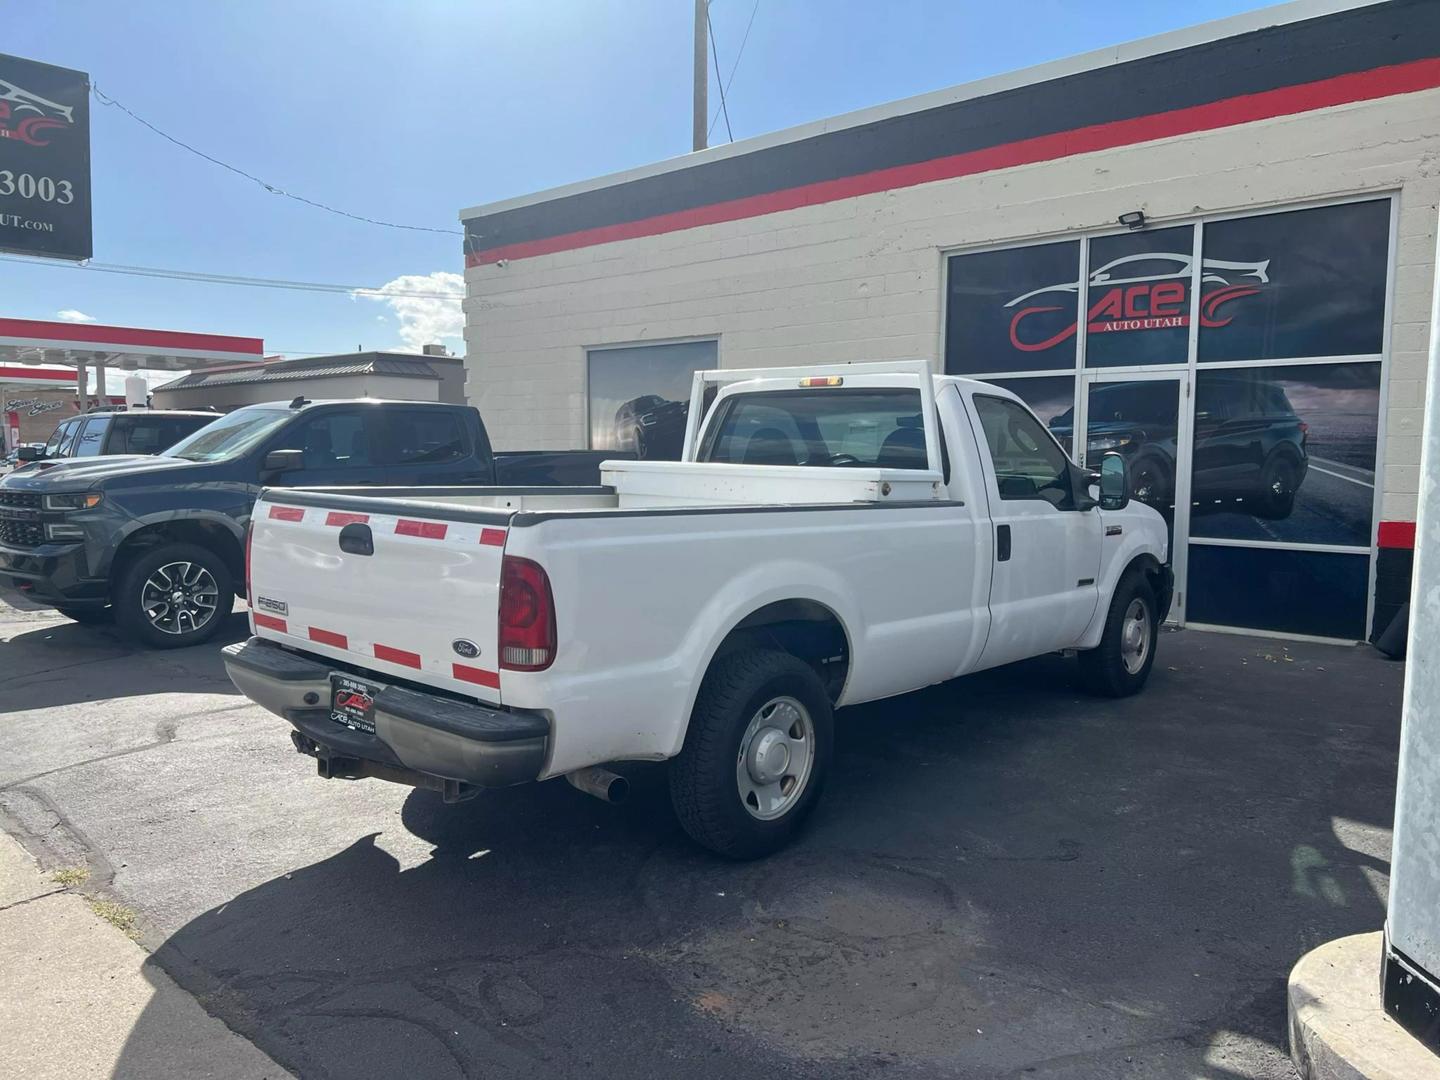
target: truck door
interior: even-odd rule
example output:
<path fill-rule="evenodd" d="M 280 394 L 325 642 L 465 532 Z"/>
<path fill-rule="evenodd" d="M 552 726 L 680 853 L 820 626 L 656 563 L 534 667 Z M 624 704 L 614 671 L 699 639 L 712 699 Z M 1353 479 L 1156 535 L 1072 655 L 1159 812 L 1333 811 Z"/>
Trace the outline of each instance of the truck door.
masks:
<path fill-rule="evenodd" d="M 987 492 L 995 539 L 990 602 L 991 624 L 980 664 L 989 667 L 1075 645 L 1099 603 L 1097 580 L 1101 558 L 1099 511 L 1077 507 L 1068 458 L 1044 426 L 1021 404 L 1009 398 L 976 393 L 970 397 L 978 423 Z"/>

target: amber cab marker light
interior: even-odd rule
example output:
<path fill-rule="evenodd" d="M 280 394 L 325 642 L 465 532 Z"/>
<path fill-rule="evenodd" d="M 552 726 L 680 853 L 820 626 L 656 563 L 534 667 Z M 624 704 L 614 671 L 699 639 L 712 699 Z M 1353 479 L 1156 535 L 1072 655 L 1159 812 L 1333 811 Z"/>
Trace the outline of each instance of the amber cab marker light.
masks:
<path fill-rule="evenodd" d="M 799 384 L 801 388 L 836 387 L 843 385 L 843 377 L 833 376 L 828 377 L 811 377 L 802 379 Z"/>

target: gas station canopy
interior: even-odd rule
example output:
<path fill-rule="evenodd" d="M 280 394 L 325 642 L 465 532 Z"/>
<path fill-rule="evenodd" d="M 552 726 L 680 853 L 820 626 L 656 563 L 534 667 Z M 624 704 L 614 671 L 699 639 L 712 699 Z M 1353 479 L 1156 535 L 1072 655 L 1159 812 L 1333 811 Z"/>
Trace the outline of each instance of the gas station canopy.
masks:
<path fill-rule="evenodd" d="M 0 318 L 0 362 L 62 365 L 76 369 L 77 374 L 89 366 L 101 369 L 176 371 L 203 371 L 214 366 L 263 361 L 263 340 L 259 338 L 48 321 Z"/>

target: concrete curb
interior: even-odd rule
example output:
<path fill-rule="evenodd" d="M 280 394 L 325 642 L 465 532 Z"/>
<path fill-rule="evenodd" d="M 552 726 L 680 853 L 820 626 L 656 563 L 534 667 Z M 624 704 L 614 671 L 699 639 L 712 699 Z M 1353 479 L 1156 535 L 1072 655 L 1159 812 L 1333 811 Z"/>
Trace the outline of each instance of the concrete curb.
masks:
<path fill-rule="evenodd" d="M 124 930 L 131 914 L 116 904 L 94 910 L 86 898 L 42 871 L 31 856 L 9 836 L 0 832 L 0 1024 L 5 1051 L 0 1057 L 0 1080 L 86 1077 L 239 1080 L 280 1080 L 290 1075 L 255 1047 L 214 1018 L 147 959 L 149 955 Z"/>
<path fill-rule="evenodd" d="M 1440 1080 L 1440 1059 L 1384 1014 L 1380 992 L 1381 931 L 1330 941 L 1307 954 L 1293 967 L 1288 984 L 1288 1007 L 1291 1057 L 1302 1080 Z"/>

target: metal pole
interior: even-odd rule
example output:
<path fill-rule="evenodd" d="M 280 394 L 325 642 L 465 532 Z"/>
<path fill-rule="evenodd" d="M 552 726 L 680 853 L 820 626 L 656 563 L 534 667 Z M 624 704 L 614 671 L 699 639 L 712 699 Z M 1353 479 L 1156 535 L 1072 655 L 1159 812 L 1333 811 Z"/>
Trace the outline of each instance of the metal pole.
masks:
<path fill-rule="evenodd" d="M 707 12 L 708 0 L 695 0 L 693 76 L 694 81 L 693 98 L 693 128 L 692 151 L 699 151 L 706 148 L 708 135 L 708 61 Z"/>
<path fill-rule="evenodd" d="M 1399 767 L 1382 981 L 1385 1012 L 1431 1049 L 1440 1053 L 1440 956 L 1440 766 L 1440 279 L 1438 275 L 1432 299 L 1428 370 L 1410 612 L 1410 634 L 1401 727 Z M 1440 268 L 1440 245 L 1437 241 L 1437 264 Z"/>

